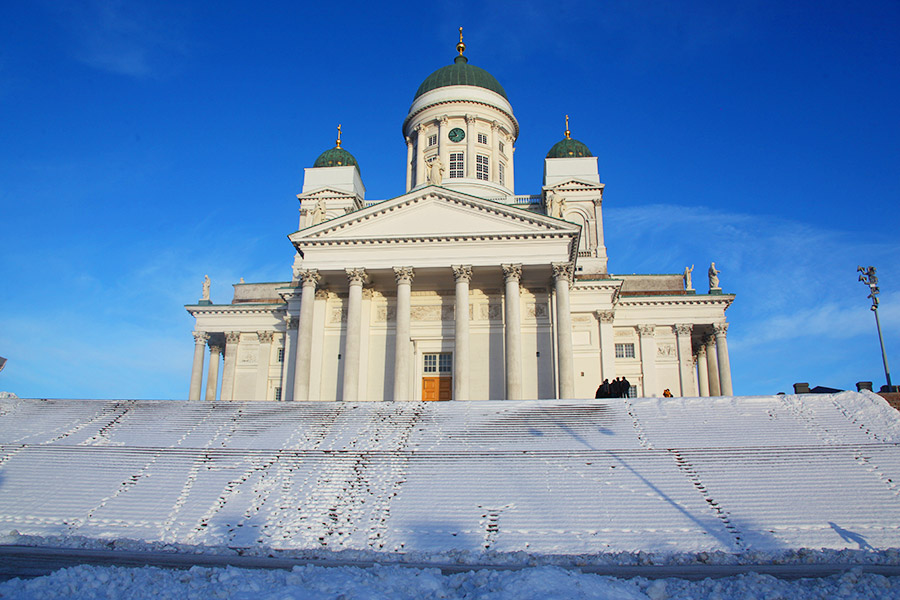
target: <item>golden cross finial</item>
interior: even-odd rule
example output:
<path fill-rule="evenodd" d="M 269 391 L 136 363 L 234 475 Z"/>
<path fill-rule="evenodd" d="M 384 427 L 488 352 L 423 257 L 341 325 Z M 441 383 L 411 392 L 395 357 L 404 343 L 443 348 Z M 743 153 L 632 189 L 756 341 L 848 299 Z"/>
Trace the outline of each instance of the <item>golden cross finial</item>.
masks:
<path fill-rule="evenodd" d="M 566 123 L 565 136 L 566 139 L 571 139 L 570 137 L 569 122 L 569 115 L 566 115 L 565 118 Z"/>
<path fill-rule="evenodd" d="M 337 127 L 338 131 L 338 134 L 336 142 L 336 147 L 339 148 L 341 147 L 341 125 L 340 123 Z"/>
<path fill-rule="evenodd" d="M 466 47 L 465 43 L 463 41 L 463 27 L 459 27 L 459 42 L 456 48 L 457 48 L 460 56 L 462 56 L 464 51 Z"/>

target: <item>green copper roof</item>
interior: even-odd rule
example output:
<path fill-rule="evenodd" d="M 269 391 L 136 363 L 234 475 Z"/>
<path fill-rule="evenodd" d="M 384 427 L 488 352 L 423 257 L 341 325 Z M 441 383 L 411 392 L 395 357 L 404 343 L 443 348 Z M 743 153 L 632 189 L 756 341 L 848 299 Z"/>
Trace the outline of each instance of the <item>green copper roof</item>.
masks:
<path fill-rule="evenodd" d="M 565 138 L 554 145 L 547 154 L 546 158 L 561 158 L 584 157 L 592 157 L 593 155 L 584 143 L 570 138 Z"/>
<path fill-rule="evenodd" d="M 357 161 L 351 154 L 344 149 L 339 147 L 335 147 L 324 152 L 317 158 L 313 166 L 316 167 L 356 166 L 359 168 Z"/>
<path fill-rule="evenodd" d="M 457 56 L 453 64 L 440 68 L 427 77 L 419 87 L 415 95 L 414 100 L 425 93 L 441 87 L 457 85 L 464 85 L 480 87 L 493 91 L 508 99 L 502 86 L 492 75 L 483 69 L 468 64 L 467 58 L 463 56 Z"/>

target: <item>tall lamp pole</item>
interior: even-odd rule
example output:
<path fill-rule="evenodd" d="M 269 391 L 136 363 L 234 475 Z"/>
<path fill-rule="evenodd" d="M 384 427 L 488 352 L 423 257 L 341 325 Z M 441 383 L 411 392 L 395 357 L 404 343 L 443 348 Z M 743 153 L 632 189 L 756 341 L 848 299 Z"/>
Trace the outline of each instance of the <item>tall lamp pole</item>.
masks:
<path fill-rule="evenodd" d="M 874 312 L 883 361 L 888 391 L 893 393 L 894 389 L 891 380 L 888 363 L 886 356 L 884 344 L 878 314 L 878 295 L 880 292 L 878 285 L 878 279 L 876 275 L 876 269 L 873 265 L 866 268 L 858 266 L 859 280 L 869 287 L 870 293 L 868 297 L 872 300 L 871 310 Z"/>

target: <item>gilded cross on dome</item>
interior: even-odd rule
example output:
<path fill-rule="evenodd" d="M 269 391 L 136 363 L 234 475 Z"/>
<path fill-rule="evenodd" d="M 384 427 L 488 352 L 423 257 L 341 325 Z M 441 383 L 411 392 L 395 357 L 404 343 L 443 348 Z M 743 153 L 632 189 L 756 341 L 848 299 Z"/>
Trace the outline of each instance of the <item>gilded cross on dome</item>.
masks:
<path fill-rule="evenodd" d="M 456 48 L 458 51 L 460 56 L 462 56 L 464 51 L 466 47 L 465 43 L 463 41 L 463 27 L 459 27 L 459 42 Z"/>
<path fill-rule="evenodd" d="M 571 139 L 570 137 L 569 122 L 569 115 L 566 115 L 565 118 L 566 125 L 565 134 L 565 139 Z"/>
<path fill-rule="evenodd" d="M 337 125 L 338 134 L 336 142 L 336 147 L 339 148 L 341 147 L 341 124 Z"/>

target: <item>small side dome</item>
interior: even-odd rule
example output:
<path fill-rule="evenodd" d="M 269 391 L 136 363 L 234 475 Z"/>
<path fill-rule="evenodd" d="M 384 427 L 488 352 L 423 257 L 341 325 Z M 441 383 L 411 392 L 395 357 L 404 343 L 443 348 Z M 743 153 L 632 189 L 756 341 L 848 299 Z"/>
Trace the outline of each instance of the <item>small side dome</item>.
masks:
<path fill-rule="evenodd" d="M 339 147 L 335 147 L 324 152 L 316 159 L 313 167 L 357 166 L 359 168 L 357 161 L 349 152 L 344 149 Z"/>
<path fill-rule="evenodd" d="M 547 154 L 546 158 L 563 158 L 586 157 L 592 157 L 593 155 L 585 144 L 577 140 L 571 138 L 569 127 L 569 115 L 566 115 L 565 120 L 566 126 L 564 139 L 556 143 Z"/>
<path fill-rule="evenodd" d="M 359 166 L 355 158 L 347 151 L 341 147 L 342 126 L 338 124 L 338 133 L 335 147 L 320 154 L 314 163 L 313 168 L 324 167 L 356 166 L 359 171 Z"/>
<path fill-rule="evenodd" d="M 546 158 L 561 158 L 584 157 L 592 157 L 593 155 L 585 144 L 575 139 L 567 138 L 556 143 L 547 154 Z"/>

